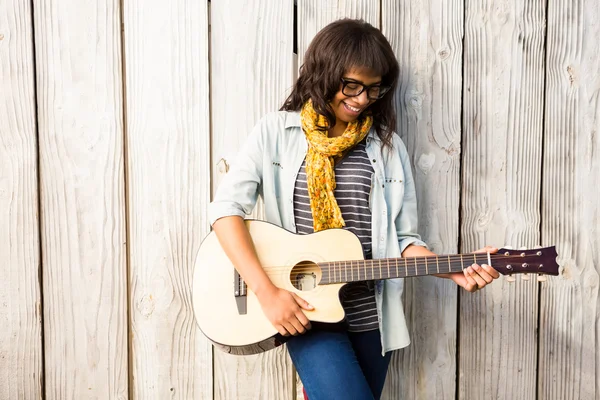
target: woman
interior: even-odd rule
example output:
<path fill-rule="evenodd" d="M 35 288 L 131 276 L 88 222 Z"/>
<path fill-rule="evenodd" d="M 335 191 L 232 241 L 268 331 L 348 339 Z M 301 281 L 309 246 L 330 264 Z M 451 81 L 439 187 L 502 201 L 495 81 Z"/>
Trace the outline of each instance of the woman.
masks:
<path fill-rule="evenodd" d="M 267 115 L 255 127 L 235 164 L 220 186 L 210 208 L 211 221 L 223 248 L 249 287 L 256 295 L 266 316 L 282 335 L 293 336 L 288 342 L 288 350 L 310 399 L 378 399 L 381 394 L 392 350 L 408 346 L 409 339 L 401 302 L 403 279 L 347 284 L 341 295 L 348 322 L 347 330 L 335 332 L 313 329 L 303 310 L 311 310 L 312 306 L 295 294 L 274 286 L 262 269 L 242 218 L 252 211 L 259 194 L 264 200 L 267 220 L 293 232 L 306 233 L 341 227 L 353 231 L 360 239 L 366 259 L 433 255 L 417 235 L 417 206 L 409 159 L 404 145 L 395 133 L 395 115 L 393 99 L 399 72 L 399 67 L 390 45 L 381 32 L 363 21 L 341 20 L 329 25 L 318 33 L 306 51 L 305 60 L 292 92 L 279 112 Z M 473 265 L 462 273 L 441 275 L 469 291 L 480 289 L 500 275 L 492 267 Z"/>

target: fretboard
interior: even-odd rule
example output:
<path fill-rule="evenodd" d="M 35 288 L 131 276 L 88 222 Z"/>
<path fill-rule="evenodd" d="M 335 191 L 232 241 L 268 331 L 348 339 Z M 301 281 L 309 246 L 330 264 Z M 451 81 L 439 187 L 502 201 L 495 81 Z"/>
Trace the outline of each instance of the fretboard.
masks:
<path fill-rule="evenodd" d="M 322 278 L 320 284 L 327 284 L 406 277 L 410 277 L 435 274 L 459 272 L 475 263 L 480 264 L 489 264 L 488 254 L 459 254 L 457 255 L 449 255 L 382 259 L 327 262 L 318 263 L 322 270 Z M 497 257 L 490 255 L 491 260 Z"/>

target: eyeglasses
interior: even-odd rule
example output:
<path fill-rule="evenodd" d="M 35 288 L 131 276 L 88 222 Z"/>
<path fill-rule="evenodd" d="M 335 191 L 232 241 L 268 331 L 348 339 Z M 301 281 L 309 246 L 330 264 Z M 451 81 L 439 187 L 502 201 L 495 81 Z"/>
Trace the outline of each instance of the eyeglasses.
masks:
<path fill-rule="evenodd" d="M 360 82 L 351 79 L 341 78 L 342 86 L 342 93 L 346 96 L 350 97 L 354 97 L 360 95 L 363 91 L 367 91 L 367 96 L 369 100 L 376 100 L 380 99 L 390 90 L 391 86 L 386 86 L 379 83 L 371 85 L 365 85 Z"/>

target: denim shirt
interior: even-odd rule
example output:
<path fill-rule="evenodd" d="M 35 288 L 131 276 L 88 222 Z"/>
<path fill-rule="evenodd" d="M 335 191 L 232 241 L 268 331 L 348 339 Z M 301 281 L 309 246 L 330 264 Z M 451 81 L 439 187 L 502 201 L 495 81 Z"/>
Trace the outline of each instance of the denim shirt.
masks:
<path fill-rule="evenodd" d="M 301 128 L 299 113 L 279 111 L 266 115 L 255 127 L 226 175 L 220 184 L 213 201 L 209 206 L 209 217 L 211 225 L 219 218 L 227 216 L 237 216 L 244 217 L 252 212 L 259 195 L 264 200 L 266 220 L 292 232 L 296 232 L 293 203 L 293 195 L 296 178 L 308 148 L 307 140 Z M 372 219 L 372 255 L 374 259 L 400 257 L 403 250 L 410 244 L 425 246 L 417 233 L 417 210 L 416 195 L 408 155 L 404 144 L 397 135 L 393 135 L 393 149 L 386 148 L 382 154 L 381 149 L 382 143 L 372 128 L 367 137 L 366 150 L 374 170 L 370 200 Z M 403 309 L 402 299 L 404 280 L 399 278 L 376 281 L 375 295 L 383 353 L 408 346 L 410 340 Z"/>

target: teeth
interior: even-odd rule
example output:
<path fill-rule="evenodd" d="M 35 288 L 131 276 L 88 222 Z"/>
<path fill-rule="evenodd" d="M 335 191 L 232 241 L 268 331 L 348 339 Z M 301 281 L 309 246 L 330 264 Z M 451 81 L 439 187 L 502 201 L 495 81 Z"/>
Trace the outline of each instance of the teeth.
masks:
<path fill-rule="evenodd" d="M 344 103 L 351 111 L 358 112 L 360 111 L 360 108 L 356 108 L 351 106 L 346 103 Z"/>

